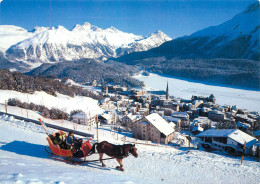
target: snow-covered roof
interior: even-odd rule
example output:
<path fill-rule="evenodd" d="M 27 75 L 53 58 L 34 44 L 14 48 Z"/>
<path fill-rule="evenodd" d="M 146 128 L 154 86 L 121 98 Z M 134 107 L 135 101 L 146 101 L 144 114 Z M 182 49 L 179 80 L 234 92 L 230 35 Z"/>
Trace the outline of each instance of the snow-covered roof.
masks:
<path fill-rule="evenodd" d="M 112 115 L 107 114 L 103 114 L 101 115 L 104 119 L 108 120 L 112 119 Z"/>
<path fill-rule="evenodd" d="M 189 115 L 185 112 L 173 112 L 171 116 L 177 118 L 183 118 L 188 119 L 189 117 Z"/>
<path fill-rule="evenodd" d="M 141 116 L 139 115 L 134 115 L 131 113 L 130 113 L 126 116 L 133 121 L 133 120 L 137 120 L 141 118 Z"/>
<path fill-rule="evenodd" d="M 239 143 L 243 145 L 246 140 L 246 147 L 249 148 L 253 145 L 254 145 L 257 140 L 253 137 L 247 134 L 240 130 L 236 129 L 209 129 L 197 135 L 197 137 L 228 137 Z"/>
<path fill-rule="evenodd" d="M 198 126 L 195 127 L 191 130 L 194 131 L 198 131 L 202 132 L 204 129 L 202 127 Z"/>
<path fill-rule="evenodd" d="M 162 118 L 159 114 L 155 113 L 151 114 L 145 117 L 152 125 L 156 127 L 159 131 L 167 136 L 171 134 L 173 131 L 174 133 L 174 129 L 170 126 L 168 122 Z"/>
<path fill-rule="evenodd" d="M 169 116 L 164 116 L 162 117 L 168 121 L 175 122 L 176 123 L 180 121 L 180 118 L 176 118 Z"/>

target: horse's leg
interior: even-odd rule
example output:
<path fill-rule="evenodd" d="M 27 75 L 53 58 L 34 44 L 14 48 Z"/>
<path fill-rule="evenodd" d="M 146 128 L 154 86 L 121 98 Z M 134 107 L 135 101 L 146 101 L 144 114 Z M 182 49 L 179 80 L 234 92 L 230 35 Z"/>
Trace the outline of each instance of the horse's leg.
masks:
<path fill-rule="evenodd" d="M 117 159 L 119 158 L 116 159 L 117 161 L 120 165 L 118 168 L 118 166 L 115 168 L 122 170 L 120 171 L 124 171 L 122 161 L 122 159 Z"/>
<path fill-rule="evenodd" d="M 105 153 L 99 153 L 99 159 L 102 164 L 102 167 L 106 167 L 105 163 L 104 165 L 102 158 L 103 160 L 103 154 Z"/>

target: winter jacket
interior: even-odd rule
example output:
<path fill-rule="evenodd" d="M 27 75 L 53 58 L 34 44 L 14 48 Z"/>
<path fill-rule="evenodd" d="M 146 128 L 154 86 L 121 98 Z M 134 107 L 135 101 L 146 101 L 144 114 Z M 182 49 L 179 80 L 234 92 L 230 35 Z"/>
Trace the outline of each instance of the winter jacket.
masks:
<path fill-rule="evenodd" d="M 67 136 L 66 139 L 66 144 L 68 145 L 72 145 L 74 143 L 75 145 L 75 140 L 76 140 L 75 136 Z"/>
<path fill-rule="evenodd" d="M 60 145 L 62 143 L 62 139 L 59 138 L 61 137 L 54 137 L 53 142 L 55 145 Z"/>

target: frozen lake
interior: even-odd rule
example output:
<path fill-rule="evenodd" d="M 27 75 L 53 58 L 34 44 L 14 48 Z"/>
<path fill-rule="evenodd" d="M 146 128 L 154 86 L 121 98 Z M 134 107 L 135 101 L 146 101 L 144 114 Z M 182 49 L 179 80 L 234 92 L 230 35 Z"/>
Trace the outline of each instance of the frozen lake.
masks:
<path fill-rule="evenodd" d="M 216 86 L 212 85 L 193 82 L 166 76 L 162 76 L 157 74 L 150 74 L 150 76 L 146 76 L 140 75 L 134 77 L 144 82 L 146 86 L 146 90 L 166 90 L 167 80 L 169 85 L 169 93 L 174 96 L 186 99 L 190 99 L 192 95 L 209 96 L 210 94 L 214 95 L 216 99 L 216 103 L 222 105 L 236 105 L 241 108 L 246 109 L 250 111 L 260 111 L 260 91 L 248 90 L 243 89 L 239 89 L 228 87 Z"/>

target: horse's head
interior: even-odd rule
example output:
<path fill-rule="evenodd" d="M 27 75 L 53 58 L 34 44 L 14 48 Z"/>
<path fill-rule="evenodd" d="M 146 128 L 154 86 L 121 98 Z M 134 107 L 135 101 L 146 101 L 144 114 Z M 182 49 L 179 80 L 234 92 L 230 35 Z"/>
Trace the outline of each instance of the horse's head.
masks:
<path fill-rule="evenodd" d="M 136 149 L 135 145 L 132 145 L 131 149 L 129 151 L 133 156 L 137 158 L 138 157 L 137 148 Z"/>

